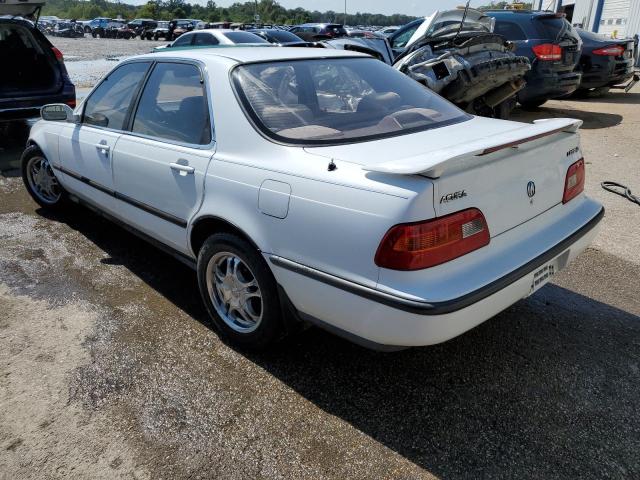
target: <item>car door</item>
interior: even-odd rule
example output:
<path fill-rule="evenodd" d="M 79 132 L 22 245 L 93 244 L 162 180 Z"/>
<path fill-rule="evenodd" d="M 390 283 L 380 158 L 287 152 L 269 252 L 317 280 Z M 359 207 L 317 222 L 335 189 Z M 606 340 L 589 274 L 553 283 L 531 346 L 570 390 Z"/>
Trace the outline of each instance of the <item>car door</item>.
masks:
<path fill-rule="evenodd" d="M 114 186 L 112 168 L 113 150 L 120 136 L 131 110 L 131 103 L 134 99 L 151 62 L 137 62 L 124 64 L 111 72 L 91 93 L 84 103 L 80 124 L 65 124 L 62 128 L 59 139 L 59 149 L 60 167 L 65 176 L 64 180 L 70 190 L 103 208 L 109 210 L 113 208 Z"/>
<path fill-rule="evenodd" d="M 130 132 L 123 134 L 116 146 L 113 157 L 115 189 L 120 203 L 119 214 L 130 224 L 177 250 L 188 253 L 186 229 L 188 221 L 198 210 L 202 202 L 205 174 L 214 150 L 211 115 L 205 79 L 199 66 L 193 62 L 167 61 L 155 65 L 143 89 L 130 125 Z"/>

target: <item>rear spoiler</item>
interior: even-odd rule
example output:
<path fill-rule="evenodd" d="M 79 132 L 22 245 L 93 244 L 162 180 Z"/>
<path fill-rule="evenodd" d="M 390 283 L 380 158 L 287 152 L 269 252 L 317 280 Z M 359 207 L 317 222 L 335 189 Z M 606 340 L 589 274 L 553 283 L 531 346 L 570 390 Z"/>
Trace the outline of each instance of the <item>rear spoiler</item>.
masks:
<path fill-rule="evenodd" d="M 433 178 L 439 178 L 445 170 L 449 169 L 461 161 L 484 156 L 509 148 L 516 148 L 520 145 L 562 132 L 571 133 L 576 133 L 582 124 L 582 120 L 557 118 L 537 120 L 532 124 L 525 124 L 521 127 L 488 137 L 475 140 L 450 147 L 392 161 L 365 166 L 364 170 L 369 171 L 396 174 L 420 174 Z"/>

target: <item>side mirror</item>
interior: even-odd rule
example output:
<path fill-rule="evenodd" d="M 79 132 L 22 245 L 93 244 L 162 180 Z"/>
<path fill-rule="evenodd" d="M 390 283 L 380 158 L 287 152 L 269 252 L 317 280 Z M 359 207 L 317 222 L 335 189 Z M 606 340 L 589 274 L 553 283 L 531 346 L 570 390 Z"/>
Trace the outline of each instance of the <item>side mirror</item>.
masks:
<path fill-rule="evenodd" d="M 41 108 L 41 116 L 43 120 L 50 121 L 63 121 L 73 123 L 75 123 L 75 119 L 73 111 L 68 105 L 64 104 L 49 104 Z"/>

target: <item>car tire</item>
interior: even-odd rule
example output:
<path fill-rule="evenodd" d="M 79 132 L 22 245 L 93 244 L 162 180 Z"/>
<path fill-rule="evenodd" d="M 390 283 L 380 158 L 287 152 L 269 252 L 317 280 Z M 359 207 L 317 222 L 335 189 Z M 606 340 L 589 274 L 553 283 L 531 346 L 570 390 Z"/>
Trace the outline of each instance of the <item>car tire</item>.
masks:
<path fill-rule="evenodd" d="M 523 110 L 529 111 L 538 109 L 541 106 L 548 101 L 545 99 L 541 99 L 543 100 L 536 100 L 532 101 L 520 102 L 520 104 Z"/>
<path fill-rule="evenodd" d="M 97 38 L 97 34 L 94 32 L 91 33 L 91 34 L 93 38 Z"/>
<path fill-rule="evenodd" d="M 48 160 L 40 149 L 36 145 L 31 145 L 24 150 L 21 159 L 21 170 L 23 182 L 29 194 L 41 207 L 52 210 L 56 210 L 61 208 L 66 205 L 68 198 L 67 194 L 57 179 L 53 170 Z"/>
<path fill-rule="evenodd" d="M 275 279 L 267 264 L 255 247 L 245 240 L 235 235 L 227 233 L 215 233 L 207 239 L 199 252 L 197 266 L 197 275 L 200 292 L 210 317 L 223 339 L 240 348 L 257 351 L 266 349 L 282 339 L 285 332 L 277 286 Z"/>
<path fill-rule="evenodd" d="M 589 98 L 600 98 L 604 96 L 609 93 L 610 89 L 610 87 L 604 86 L 606 87 L 601 87 L 595 88 L 589 91 L 588 92 L 587 94 Z"/>

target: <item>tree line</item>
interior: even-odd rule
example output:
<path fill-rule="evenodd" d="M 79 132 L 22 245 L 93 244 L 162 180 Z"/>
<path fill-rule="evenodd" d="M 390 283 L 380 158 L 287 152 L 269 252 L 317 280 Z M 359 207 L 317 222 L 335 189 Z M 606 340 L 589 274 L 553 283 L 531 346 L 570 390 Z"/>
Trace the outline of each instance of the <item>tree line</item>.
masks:
<path fill-rule="evenodd" d="M 283 7 L 275 0 L 237 2 L 228 7 L 220 7 L 212 0 L 208 0 L 206 5 L 192 4 L 182 0 L 152 0 L 139 7 L 130 4 L 103 0 L 48 0 L 41 15 L 53 15 L 67 19 L 89 19 L 101 17 L 132 19 L 137 18 L 151 18 L 161 20 L 169 20 L 175 18 L 195 18 L 210 22 L 221 21 L 252 23 L 257 13 L 262 23 L 291 25 L 312 22 L 336 22 L 351 25 L 402 25 L 411 21 L 416 17 L 399 14 L 388 15 L 365 13 L 348 14 L 345 19 L 344 13 L 330 11 L 310 11 L 303 8 L 288 9 Z"/>

